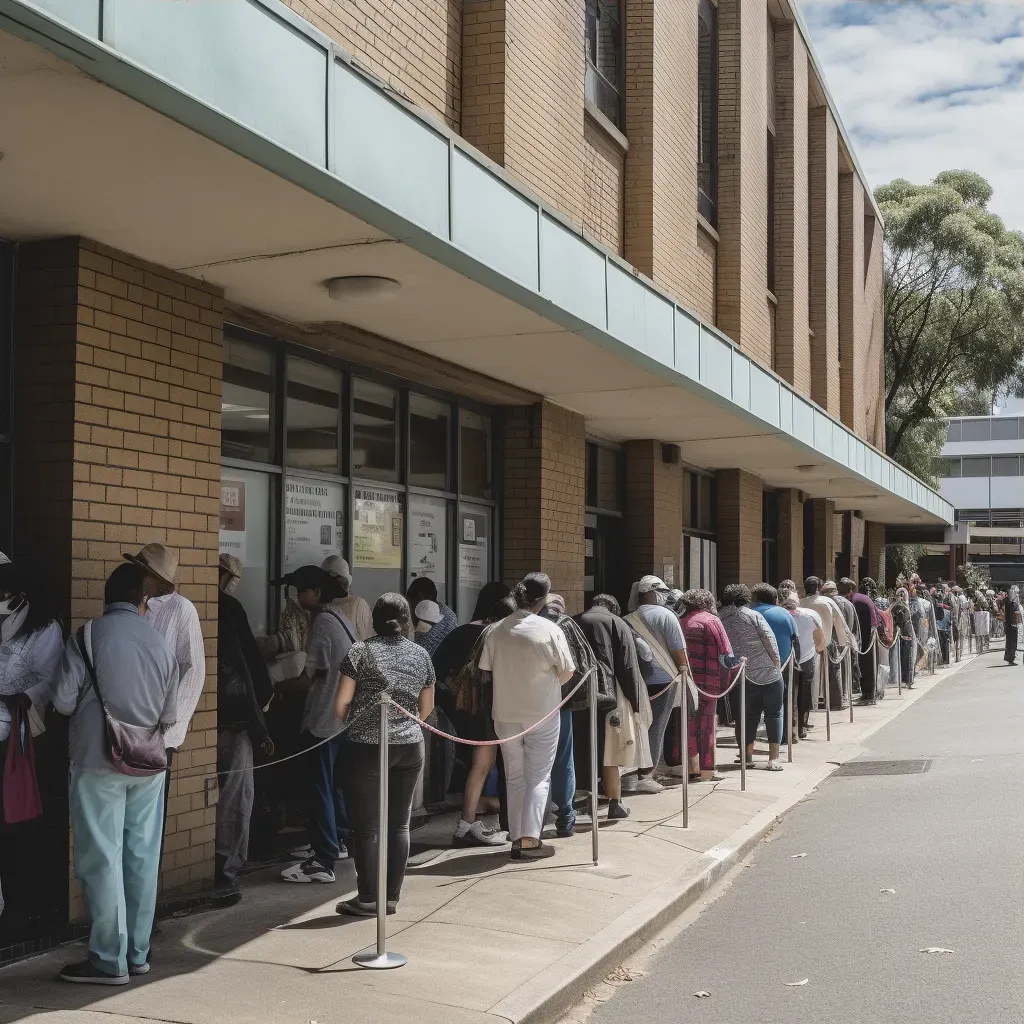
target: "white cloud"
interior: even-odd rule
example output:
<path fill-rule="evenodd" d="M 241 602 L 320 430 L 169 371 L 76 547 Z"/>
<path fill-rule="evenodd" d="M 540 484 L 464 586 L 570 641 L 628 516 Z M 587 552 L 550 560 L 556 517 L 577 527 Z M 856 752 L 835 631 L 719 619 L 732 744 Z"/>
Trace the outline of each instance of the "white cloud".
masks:
<path fill-rule="evenodd" d="M 1024 150 L 1024 0 L 945 2 L 934 0 L 804 0 L 801 4 L 828 84 L 872 188 L 897 176 L 924 183 L 946 168 L 968 168 L 988 178 L 995 191 L 991 206 L 1012 228 L 1024 230 L 1024 191 L 1021 187 Z"/>

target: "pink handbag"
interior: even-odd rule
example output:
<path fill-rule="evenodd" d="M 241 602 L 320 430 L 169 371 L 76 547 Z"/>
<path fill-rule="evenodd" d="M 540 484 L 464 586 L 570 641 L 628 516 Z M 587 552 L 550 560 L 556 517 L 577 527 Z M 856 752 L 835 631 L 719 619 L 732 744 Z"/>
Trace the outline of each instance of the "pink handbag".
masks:
<path fill-rule="evenodd" d="M 13 708 L 11 715 L 11 728 L 3 774 L 3 801 L 4 817 L 7 824 L 12 825 L 32 820 L 42 816 L 43 810 L 35 769 L 35 759 L 33 742 L 25 712 L 19 708 Z"/>

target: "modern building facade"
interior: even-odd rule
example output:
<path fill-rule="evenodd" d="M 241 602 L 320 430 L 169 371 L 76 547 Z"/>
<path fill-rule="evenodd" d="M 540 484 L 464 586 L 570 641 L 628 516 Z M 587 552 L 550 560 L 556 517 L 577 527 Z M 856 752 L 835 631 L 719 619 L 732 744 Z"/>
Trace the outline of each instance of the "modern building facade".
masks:
<path fill-rule="evenodd" d="M 0 400 L 0 467 L 5 474 L 0 544 L 40 565 L 70 626 L 99 611 L 103 579 L 126 551 L 156 539 L 181 549 L 182 589 L 198 606 L 215 666 L 217 551 L 236 553 L 247 567 L 241 595 L 256 629 L 272 627 L 281 597 L 268 584 L 286 569 L 338 552 L 353 563 L 355 590 L 370 600 L 426 573 L 464 621 L 483 582 L 544 568 L 573 612 L 597 589 L 627 593 L 629 580 L 652 570 L 679 587 L 881 571 L 885 524 L 940 526 L 953 522 L 952 505 L 882 455 L 882 224 L 795 7 L 784 0 L 317 0 L 222 0 L 137 4 L 76 0 L 0 0 L 0 344 L 13 369 Z M 212 875 L 215 796 L 196 771 L 216 762 L 214 677 L 177 763 L 197 773 L 173 785 L 162 879 L 168 892 L 197 887 Z M 54 896 L 55 916 L 83 913 L 75 887 Z"/>
<path fill-rule="evenodd" d="M 949 421 L 942 455 L 936 468 L 942 494 L 955 508 L 956 524 L 968 528 L 971 539 L 960 554 L 987 567 L 994 585 L 1007 586 L 1024 583 L 1024 468 L 1021 464 L 1024 449 L 1024 403 L 1010 400 L 998 415 L 954 418 Z"/>

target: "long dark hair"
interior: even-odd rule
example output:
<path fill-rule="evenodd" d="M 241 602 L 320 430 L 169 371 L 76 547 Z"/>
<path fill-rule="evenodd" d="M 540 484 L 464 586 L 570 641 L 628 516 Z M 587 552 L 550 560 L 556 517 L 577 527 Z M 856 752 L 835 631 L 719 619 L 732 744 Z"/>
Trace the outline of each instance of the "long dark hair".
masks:
<path fill-rule="evenodd" d="M 0 593 L 15 595 L 25 594 L 28 605 L 28 611 L 17 635 L 29 635 L 48 626 L 57 619 L 48 590 L 35 576 L 16 569 L 13 563 L 0 564 Z"/>
<path fill-rule="evenodd" d="M 515 586 L 514 593 L 517 605 L 521 609 L 530 609 L 538 601 L 548 596 L 551 588 L 550 578 L 543 572 L 531 572 Z"/>
<path fill-rule="evenodd" d="M 511 593 L 510 587 L 499 581 L 492 581 L 484 585 L 478 596 L 472 619 L 479 622 L 488 620 L 492 617 L 496 604 Z"/>
<path fill-rule="evenodd" d="M 380 637 L 403 636 L 409 637 L 411 633 L 411 615 L 409 603 L 403 595 L 393 592 L 383 594 L 374 604 L 372 612 L 372 620 L 374 631 Z"/>

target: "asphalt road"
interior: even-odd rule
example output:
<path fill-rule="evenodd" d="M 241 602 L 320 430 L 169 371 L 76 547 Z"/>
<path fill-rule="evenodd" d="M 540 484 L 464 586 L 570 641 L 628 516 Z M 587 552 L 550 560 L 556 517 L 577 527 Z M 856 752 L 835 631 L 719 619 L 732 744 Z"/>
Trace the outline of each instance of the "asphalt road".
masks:
<path fill-rule="evenodd" d="M 591 1024 L 700 1021 L 712 1024 L 931 1024 L 935 1022 L 1020 1023 L 1024 1018 L 1024 667 L 1008 668 L 993 652 L 954 675 L 876 734 L 859 760 L 931 759 L 931 768 L 922 774 L 831 778 L 788 815 L 727 888 L 698 918 L 643 966 L 649 972 L 595 1010 Z M 921 953 L 927 946 L 951 949 L 953 953 Z M 803 987 L 785 986 L 807 979 Z"/>

